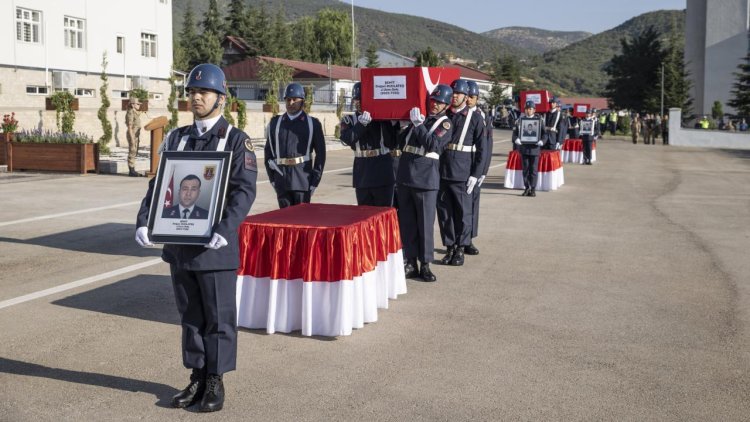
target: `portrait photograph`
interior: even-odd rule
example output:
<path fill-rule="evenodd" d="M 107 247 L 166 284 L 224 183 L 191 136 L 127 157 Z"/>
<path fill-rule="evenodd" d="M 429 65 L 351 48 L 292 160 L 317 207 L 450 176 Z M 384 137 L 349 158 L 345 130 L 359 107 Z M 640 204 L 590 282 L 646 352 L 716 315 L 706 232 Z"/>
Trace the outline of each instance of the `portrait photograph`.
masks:
<path fill-rule="evenodd" d="M 540 139 L 539 126 L 540 120 L 536 118 L 526 119 L 528 118 L 522 118 L 520 121 L 520 127 L 521 131 L 520 136 L 520 141 L 523 143 L 537 143 Z"/>
<path fill-rule="evenodd" d="M 580 133 L 584 135 L 592 135 L 593 133 L 593 123 L 595 122 L 591 121 L 583 120 L 580 124 Z"/>
<path fill-rule="evenodd" d="M 231 161 L 231 152 L 221 151 L 167 151 L 162 154 L 156 177 L 150 209 L 148 226 L 151 239 L 156 243 L 183 244 L 207 244 L 213 235 L 212 228 L 221 218 L 221 212 L 229 174 L 228 167 Z"/>

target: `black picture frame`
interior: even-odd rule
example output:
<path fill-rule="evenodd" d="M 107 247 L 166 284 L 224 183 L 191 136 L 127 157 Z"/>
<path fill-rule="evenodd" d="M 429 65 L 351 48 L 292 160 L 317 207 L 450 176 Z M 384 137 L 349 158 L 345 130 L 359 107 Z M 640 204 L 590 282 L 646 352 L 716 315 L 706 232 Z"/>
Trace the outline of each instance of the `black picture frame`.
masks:
<path fill-rule="evenodd" d="M 519 138 L 521 143 L 530 144 L 536 144 L 540 139 L 540 119 L 536 118 L 520 118 Z"/>
<path fill-rule="evenodd" d="M 594 121 L 592 120 L 582 120 L 580 123 L 580 134 L 583 135 L 593 135 L 594 133 Z"/>
<path fill-rule="evenodd" d="M 205 245 L 212 239 L 213 227 L 221 220 L 229 177 L 232 151 L 166 151 L 161 154 L 149 211 L 148 223 L 149 237 L 154 243 L 194 245 Z M 190 208 L 185 213 L 185 204 Z"/>

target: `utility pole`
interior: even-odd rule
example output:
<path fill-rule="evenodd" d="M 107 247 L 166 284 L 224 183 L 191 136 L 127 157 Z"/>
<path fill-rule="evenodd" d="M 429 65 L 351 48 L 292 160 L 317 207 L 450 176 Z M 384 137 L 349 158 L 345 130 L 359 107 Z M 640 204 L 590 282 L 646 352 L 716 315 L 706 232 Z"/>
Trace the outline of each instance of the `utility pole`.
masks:
<path fill-rule="evenodd" d="M 332 87 L 331 66 L 331 55 L 329 51 L 327 61 L 327 66 L 329 81 L 329 95 L 330 103 L 333 103 L 333 91 Z"/>
<path fill-rule="evenodd" d="M 660 114 L 660 118 L 663 118 L 664 114 L 664 64 L 662 61 L 661 68 L 661 99 Z"/>

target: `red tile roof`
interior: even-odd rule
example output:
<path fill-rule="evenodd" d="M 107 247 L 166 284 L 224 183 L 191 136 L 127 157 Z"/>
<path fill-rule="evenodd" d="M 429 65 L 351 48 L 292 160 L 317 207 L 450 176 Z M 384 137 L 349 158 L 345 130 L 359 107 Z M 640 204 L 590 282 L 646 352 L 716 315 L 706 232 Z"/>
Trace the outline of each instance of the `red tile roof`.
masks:
<path fill-rule="evenodd" d="M 293 60 L 262 56 L 250 58 L 228 66 L 223 69 L 226 77 L 228 81 L 240 81 L 255 80 L 259 79 L 258 73 L 260 69 L 260 62 L 264 60 L 283 64 L 293 69 L 293 79 L 313 79 L 318 78 L 327 79 L 329 75 L 327 64 L 322 64 Z M 343 66 L 331 65 L 330 77 L 333 79 L 354 80 L 360 80 L 360 73 L 358 68 L 354 68 Z"/>

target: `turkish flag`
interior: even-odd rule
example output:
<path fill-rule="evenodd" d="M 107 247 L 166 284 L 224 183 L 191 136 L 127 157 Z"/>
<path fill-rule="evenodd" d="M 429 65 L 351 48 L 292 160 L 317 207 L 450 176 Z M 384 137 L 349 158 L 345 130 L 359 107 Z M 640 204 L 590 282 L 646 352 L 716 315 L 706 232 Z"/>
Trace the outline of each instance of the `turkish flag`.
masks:
<path fill-rule="evenodd" d="M 170 207 L 172 206 L 173 198 L 174 176 L 174 172 L 173 172 L 170 178 L 170 180 L 167 189 L 165 193 L 164 203 L 164 207 Z"/>

